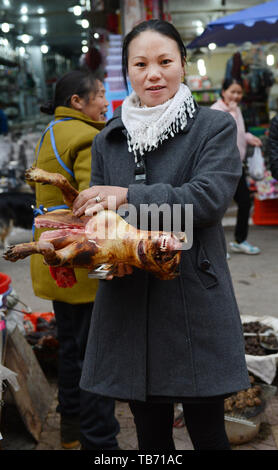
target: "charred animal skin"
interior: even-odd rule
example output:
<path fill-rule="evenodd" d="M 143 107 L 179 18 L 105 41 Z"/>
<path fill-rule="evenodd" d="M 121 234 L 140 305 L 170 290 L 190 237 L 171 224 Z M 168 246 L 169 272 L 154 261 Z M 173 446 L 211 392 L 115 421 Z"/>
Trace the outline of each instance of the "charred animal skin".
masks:
<path fill-rule="evenodd" d="M 36 217 L 35 224 L 37 228 L 61 228 L 58 230 L 43 232 L 38 242 L 26 243 L 10 247 L 4 254 L 5 259 L 14 262 L 36 253 L 43 255 L 45 263 L 51 266 L 58 267 L 82 268 L 93 269 L 102 264 L 109 264 L 116 265 L 120 263 L 129 264 L 135 267 L 151 272 L 161 279 L 174 279 L 178 274 L 178 267 L 180 262 L 182 245 L 180 240 L 171 233 L 155 231 L 151 232 L 138 230 L 124 221 L 117 213 L 107 210 L 102 211 L 91 217 L 77 217 L 69 210 L 58 210 Z M 37 168 L 32 168 L 27 171 L 28 179 L 32 181 L 55 185 L 61 189 L 66 203 L 71 206 L 78 193 L 61 174 L 49 173 Z"/>
<path fill-rule="evenodd" d="M 78 195 L 78 191 L 73 187 L 63 175 L 56 173 L 51 173 L 36 167 L 32 167 L 26 170 L 25 175 L 26 180 L 32 182 L 46 184 L 51 184 L 59 188 L 62 192 L 65 203 L 70 207 L 72 207 L 74 201 Z"/>
<path fill-rule="evenodd" d="M 152 272 L 161 279 L 174 279 L 178 274 L 178 267 L 181 255 L 180 250 L 181 244 L 177 238 L 171 234 L 155 232 L 140 231 L 126 223 L 119 215 L 111 211 L 103 211 L 88 219 L 83 220 L 83 231 L 81 228 L 82 224 L 80 220 L 78 229 L 72 229 L 75 219 L 70 211 L 57 211 L 57 222 L 54 212 L 36 217 L 36 222 L 39 227 L 50 227 L 50 222 L 56 227 L 62 226 L 60 230 L 47 231 L 42 234 L 38 242 L 20 244 L 9 248 L 4 254 L 4 259 L 14 262 L 34 254 L 42 254 L 46 264 L 57 267 L 62 266 L 66 267 L 94 269 L 101 264 L 109 264 L 116 265 L 120 262 Z M 102 228 L 110 227 L 109 233 L 106 232 L 107 238 L 103 237 Z M 63 217 L 65 222 L 63 226 Z"/>
<path fill-rule="evenodd" d="M 9 261 L 14 262 L 18 261 L 20 259 L 24 259 L 29 256 L 38 252 L 37 242 L 31 242 L 29 243 L 24 243 L 16 245 L 12 245 L 8 246 L 3 255 L 3 258 Z"/>

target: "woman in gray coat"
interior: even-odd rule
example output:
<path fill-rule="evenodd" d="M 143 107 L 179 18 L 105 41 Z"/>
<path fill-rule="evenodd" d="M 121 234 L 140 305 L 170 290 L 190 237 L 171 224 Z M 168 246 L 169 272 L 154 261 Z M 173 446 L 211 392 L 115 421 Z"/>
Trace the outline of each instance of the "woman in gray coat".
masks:
<path fill-rule="evenodd" d="M 119 265 L 118 274 L 100 282 L 95 305 L 81 382 L 81 387 L 97 394 L 128 401 L 134 416 L 140 449 L 167 451 L 175 449 L 172 434 L 174 402 L 183 403 L 185 422 L 195 449 L 230 449 L 224 426 L 224 399 L 232 393 L 249 387 L 240 317 L 226 260 L 226 246 L 221 220 L 232 198 L 241 174 L 241 164 L 236 142 L 236 129 L 234 120 L 227 114 L 197 106 L 187 86 L 183 84 L 186 51 L 178 33 L 172 25 L 160 20 L 150 20 L 135 27 L 126 37 L 123 44 L 123 68 L 125 79 L 127 72 L 134 91 L 128 96 L 101 133 L 94 139 L 92 153 L 93 158 L 91 187 L 80 194 L 74 205 L 75 215 L 90 215 L 106 207 L 113 196 L 117 208 L 126 203 L 137 209 L 139 228 L 142 215 L 151 204 L 168 204 L 171 221 L 175 206 L 180 208 L 181 229 L 190 235 L 190 225 L 186 207 L 193 205 L 192 244 L 182 251 L 179 276 L 173 280 L 163 281 L 142 270 Z"/>

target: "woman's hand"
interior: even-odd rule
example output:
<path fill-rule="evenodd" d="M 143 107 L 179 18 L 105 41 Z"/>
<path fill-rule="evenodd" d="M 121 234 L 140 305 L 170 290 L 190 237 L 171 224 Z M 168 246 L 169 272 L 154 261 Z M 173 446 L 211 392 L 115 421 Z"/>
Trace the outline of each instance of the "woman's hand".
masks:
<path fill-rule="evenodd" d="M 238 106 L 237 102 L 232 100 L 228 102 L 227 105 L 228 108 L 230 112 L 236 112 L 236 110 Z"/>
<path fill-rule="evenodd" d="M 78 195 L 73 204 L 73 211 L 74 215 L 79 217 L 83 215 L 90 216 L 100 211 L 108 208 L 112 208 L 115 210 L 123 204 L 127 203 L 127 195 L 128 189 L 126 188 L 114 186 L 93 186 L 85 190 L 84 190 Z"/>
<path fill-rule="evenodd" d="M 132 274 L 133 272 L 133 267 L 130 265 L 122 263 L 118 263 L 113 269 L 113 272 L 106 277 L 106 280 L 112 280 L 114 276 L 115 277 L 123 277 L 126 275 Z"/>
<path fill-rule="evenodd" d="M 248 143 L 253 146 L 262 146 L 262 141 L 257 137 L 252 135 L 248 140 Z"/>

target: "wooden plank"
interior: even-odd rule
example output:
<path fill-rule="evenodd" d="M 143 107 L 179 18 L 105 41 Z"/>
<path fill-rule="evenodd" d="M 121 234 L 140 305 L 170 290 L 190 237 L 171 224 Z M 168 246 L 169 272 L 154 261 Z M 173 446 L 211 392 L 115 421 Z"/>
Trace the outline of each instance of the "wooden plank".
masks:
<path fill-rule="evenodd" d="M 8 335 L 4 334 L 4 331 L 0 329 L 0 365 L 4 365 L 6 349 L 7 342 L 6 337 Z M 0 380 L 0 424 L 1 422 L 2 408 L 3 390 L 3 385 Z M 1 322 L 1 318 L 0 320 Z"/>
<path fill-rule="evenodd" d="M 28 430 L 37 442 L 41 432 L 43 423 L 50 408 L 53 398 L 53 392 L 30 345 L 17 327 L 8 335 L 6 351 L 5 366 L 16 373 L 20 389 L 15 392 L 11 386 L 11 391 L 16 405 L 23 420 Z"/>

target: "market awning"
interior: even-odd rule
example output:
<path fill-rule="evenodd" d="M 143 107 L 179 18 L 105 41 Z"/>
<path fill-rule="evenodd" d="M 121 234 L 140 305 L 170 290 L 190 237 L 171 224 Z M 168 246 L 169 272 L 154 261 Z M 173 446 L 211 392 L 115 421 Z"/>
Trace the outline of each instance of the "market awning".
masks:
<path fill-rule="evenodd" d="M 274 0 L 269 2 L 260 4 L 250 8 L 223 17 L 215 21 L 208 23 L 206 28 L 202 34 L 186 46 L 190 49 L 208 46 L 208 44 L 213 43 L 220 47 L 225 46 L 230 43 L 237 44 L 241 44 L 247 41 L 254 43 L 259 42 L 274 42 L 278 40 L 278 0 Z"/>

